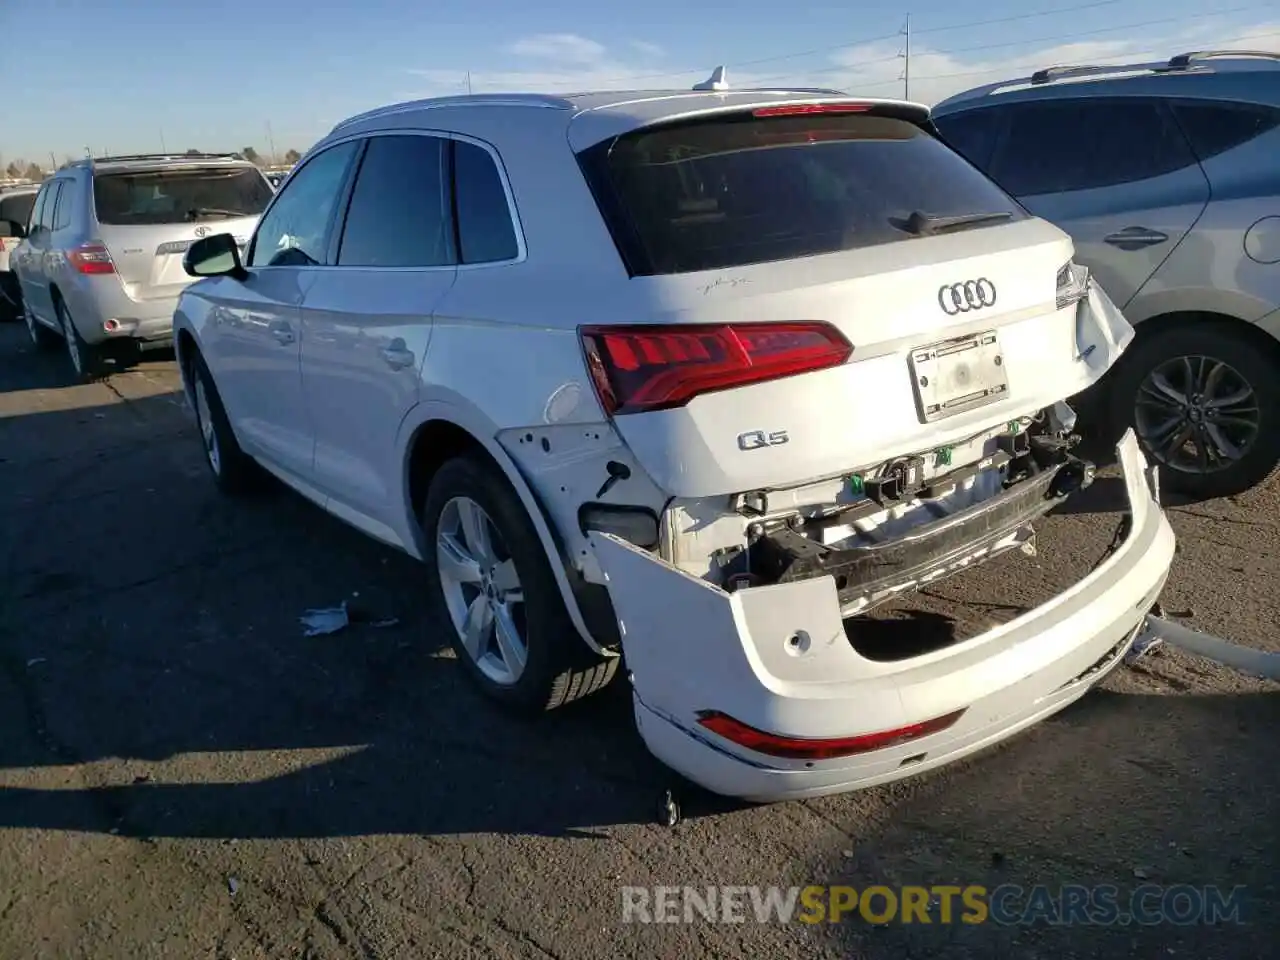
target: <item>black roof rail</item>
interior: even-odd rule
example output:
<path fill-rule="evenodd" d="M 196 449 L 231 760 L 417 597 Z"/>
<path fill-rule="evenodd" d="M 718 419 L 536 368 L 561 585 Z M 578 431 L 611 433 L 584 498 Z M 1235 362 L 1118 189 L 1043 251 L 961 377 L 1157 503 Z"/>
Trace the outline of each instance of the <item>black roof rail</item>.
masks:
<path fill-rule="evenodd" d="M 1086 76 L 1097 73 L 1099 74 L 1120 71 L 1124 70 L 1124 66 L 1084 65 L 1077 66 L 1056 66 L 1043 69 L 1033 73 L 1030 82 L 1034 85 L 1043 85 L 1056 79 L 1075 76 Z"/>
<path fill-rule="evenodd" d="M 1258 58 L 1280 60 L 1280 52 L 1253 50 L 1205 50 L 1187 52 L 1172 57 L 1168 62 L 1168 68 L 1173 69 L 1187 69 L 1193 61 L 1220 58 Z"/>
<path fill-rule="evenodd" d="M 100 156 L 89 158 L 92 163 L 143 161 L 193 160 L 214 159 L 244 159 L 241 154 L 230 152 L 200 152 L 198 153 L 182 153 L 174 154 L 166 153 Z"/>

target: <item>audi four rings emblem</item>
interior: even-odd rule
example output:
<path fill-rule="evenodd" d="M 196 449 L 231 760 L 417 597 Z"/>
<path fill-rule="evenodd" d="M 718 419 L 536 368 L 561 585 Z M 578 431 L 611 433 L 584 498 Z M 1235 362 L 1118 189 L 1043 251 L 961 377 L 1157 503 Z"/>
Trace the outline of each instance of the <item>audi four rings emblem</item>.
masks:
<path fill-rule="evenodd" d="M 937 300 L 944 313 L 952 316 L 993 306 L 996 302 L 997 295 L 995 286 L 986 277 L 943 286 L 938 290 Z"/>

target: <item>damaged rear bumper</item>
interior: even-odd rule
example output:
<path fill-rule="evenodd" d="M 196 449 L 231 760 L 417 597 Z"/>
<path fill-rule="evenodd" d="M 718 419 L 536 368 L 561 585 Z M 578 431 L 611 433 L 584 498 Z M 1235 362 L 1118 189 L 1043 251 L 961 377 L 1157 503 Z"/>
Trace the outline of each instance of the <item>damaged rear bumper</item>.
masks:
<path fill-rule="evenodd" d="M 900 662 L 872 661 L 858 654 L 846 635 L 835 576 L 826 575 L 727 592 L 611 535 L 590 534 L 620 622 L 640 733 L 651 751 L 666 764 L 713 792 L 761 801 L 820 795 L 873 786 L 953 762 L 1010 736 L 1077 700 L 1122 659 L 1165 583 L 1174 552 L 1174 535 L 1153 493 L 1154 481 L 1130 430 L 1118 446 L 1131 517 L 1126 537 L 1097 569 L 1044 604 L 980 636 Z M 811 748 L 821 741 L 840 741 L 829 753 Z M 1007 522 L 1022 516 L 1013 508 Z"/>

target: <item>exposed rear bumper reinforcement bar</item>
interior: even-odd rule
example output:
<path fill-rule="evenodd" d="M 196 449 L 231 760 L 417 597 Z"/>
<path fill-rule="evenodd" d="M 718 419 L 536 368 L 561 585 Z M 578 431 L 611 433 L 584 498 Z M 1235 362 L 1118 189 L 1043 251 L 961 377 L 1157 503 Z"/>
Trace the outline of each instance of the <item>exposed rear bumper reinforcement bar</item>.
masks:
<path fill-rule="evenodd" d="M 835 579 L 838 597 L 842 605 L 918 581 L 934 571 L 990 550 L 1053 509 L 1092 480 L 1094 465 L 1064 453 L 1059 455 L 1060 461 L 989 499 L 947 517 L 925 524 L 893 541 L 843 549 L 826 546 L 786 527 L 766 533 L 751 546 L 751 571 L 766 582 L 786 583 L 829 574 Z"/>

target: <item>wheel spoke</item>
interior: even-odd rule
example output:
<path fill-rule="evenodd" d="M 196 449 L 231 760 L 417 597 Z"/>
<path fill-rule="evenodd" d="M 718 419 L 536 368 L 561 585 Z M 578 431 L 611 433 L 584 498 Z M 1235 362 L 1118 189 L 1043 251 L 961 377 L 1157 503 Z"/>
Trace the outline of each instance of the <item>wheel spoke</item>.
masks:
<path fill-rule="evenodd" d="M 1174 414 L 1157 424 L 1151 426 L 1149 432 L 1151 440 L 1158 443 L 1160 438 L 1164 438 L 1184 422 L 1183 417 L 1179 414 Z"/>
<path fill-rule="evenodd" d="M 462 536 L 467 549 L 467 553 L 483 569 L 493 564 L 493 554 L 487 519 L 480 507 L 471 500 L 461 499 L 457 505 L 462 531 Z"/>
<path fill-rule="evenodd" d="M 1238 460 L 1243 454 L 1242 448 L 1234 443 L 1216 423 L 1207 423 L 1203 432 L 1208 443 L 1213 447 L 1218 459 L 1232 461 Z"/>
<path fill-rule="evenodd" d="M 1163 444 L 1166 460 L 1170 459 L 1182 449 L 1193 434 L 1193 428 L 1188 424 L 1183 424 L 1180 429 L 1174 431 L 1168 441 Z"/>
<path fill-rule="evenodd" d="M 513 676 L 519 676 L 524 668 L 527 654 L 509 608 L 504 604 L 497 604 L 493 610 L 495 633 L 498 648 L 503 661 Z"/>
<path fill-rule="evenodd" d="M 1198 379 L 1190 356 L 1182 356 L 1181 361 L 1182 375 L 1183 395 L 1187 397 L 1196 392 Z"/>
<path fill-rule="evenodd" d="M 487 598 L 482 594 L 474 599 L 468 607 L 462 630 L 464 648 L 474 661 L 478 661 L 485 652 L 490 631 L 493 624 L 492 608 Z"/>
<path fill-rule="evenodd" d="M 522 587 L 513 559 L 508 559 L 497 564 L 493 569 L 493 582 L 500 595 L 505 602 L 523 602 L 523 594 Z"/>
<path fill-rule="evenodd" d="M 1163 403 L 1169 404 L 1180 409 L 1187 401 L 1186 396 L 1174 386 L 1161 371 L 1155 371 L 1144 381 L 1142 388 L 1151 398 Z"/>
<path fill-rule="evenodd" d="M 1204 366 L 1208 364 L 1208 371 L 1203 377 L 1198 391 L 1206 401 L 1211 398 L 1220 385 L 1222 378 L 1228 371 L 1227 365 L 1219 361 L 1214 360 L 1202 359 L 1202 371 Z"/>
<path fill-rule="evenodd" d="M 1240 405 L 1251 399 L 1254 394 L 1252 389 L 1246 384 L 1223 396 L 1209 397 L 1204 404 L 1208 409 L 1219 410 Z M 1250 410 L 1257 410 L 1254 406 L 1250 404 Z"/>
<path fill-rule="evenodd" d="M 437 556 L 441 574 L 456 583 L 478 584 L 482 578 L 479 564 L 469 553 L 466 547 L 456 535 L 442 534 L 438 540 Z"/>

